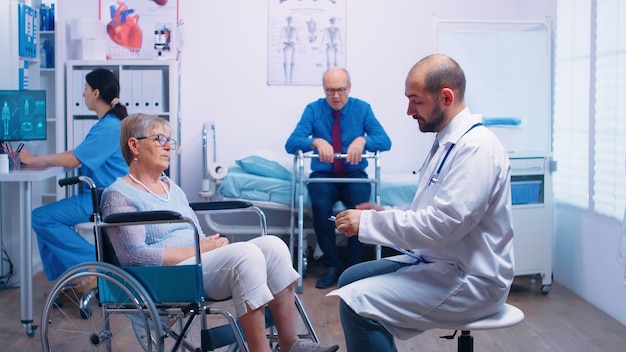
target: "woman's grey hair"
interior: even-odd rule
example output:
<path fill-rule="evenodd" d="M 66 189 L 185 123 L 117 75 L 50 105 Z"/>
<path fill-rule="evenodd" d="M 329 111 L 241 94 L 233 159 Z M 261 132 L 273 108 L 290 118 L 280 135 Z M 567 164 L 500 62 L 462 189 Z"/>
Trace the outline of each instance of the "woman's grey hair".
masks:
<path fill-rule="evenodd" d="M 120 147 L 123 157 L 129 166 L 134 157 L 128 145 L 129 138 L 145 137 L 152 130 L 159 127 L 166 127 L 167 130 L 170 130 L 170 123 L 165 119 L 157 116 L 140 113 L 134 113 L 125 118 L 121 123 L 120 143 Z"/>

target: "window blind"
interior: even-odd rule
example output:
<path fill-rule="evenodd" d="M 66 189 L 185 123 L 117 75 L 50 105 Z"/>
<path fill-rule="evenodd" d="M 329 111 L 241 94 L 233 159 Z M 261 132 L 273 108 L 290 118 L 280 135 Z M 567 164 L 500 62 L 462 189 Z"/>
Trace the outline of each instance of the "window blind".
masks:
<path fill-rule="evenodd" d="M 622 0 L 603 0 L 597 2 L 596 15 L 596 40 L 595 93 L 593 165 L 593 202 L 597 213 L 621 219 L 624 213 L 624 207 L 626 203 L 626 172 L 625 167 L 626 143 L 626 3 Z"/>
<path fill-rule="evenodd" d="M 554 201 L 575 205 L 586 209 L 589 205 L 589 120 L 590 102 L 589 95 L 590 73 L 590 0 L 559 0 L 557 4 L 555 43 L 553 139 L 553 157 L 558 163 L 558 170 L 554 175 Z"/>
<path fill-rule="evenodd" d="M 553 155 L 559 166 L 559 170 L 554 176 L 554 197 L 556 201 L 577 206 L 621 221 L 626 204 L 626 3 L 620 0 L 558 0 L 555 43 Z"/>

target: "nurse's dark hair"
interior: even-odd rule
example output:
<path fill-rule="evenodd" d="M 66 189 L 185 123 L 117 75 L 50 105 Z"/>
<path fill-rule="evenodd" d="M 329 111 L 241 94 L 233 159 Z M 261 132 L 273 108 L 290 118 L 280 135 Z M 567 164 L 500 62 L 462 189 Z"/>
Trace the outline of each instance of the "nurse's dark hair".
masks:
<path fill-rule="evenodd" d="M 128 145 L 128 142 L 130 138 L 146 137 L 154 128 L 165 127 L 169 132 L 170 126 L 169 122 L 165 119 L 157 116 L 140 113 L 134 113 L 129 115 L 124 119 L 122 119 L 120 135 L 120 146 L 121 152 L 127 164 L 129 165 L 134 157 Z"/>
<path fill-rule="evenodd" d="M 464 96 L 466 88 L 466 79 L 463 71 L 458 63 L 450 57 L 438 54 L 428 56 L 417 63 L 416 66 L 421 65 L 425 65 L 425 89 L 430 93 L 437 96 L 443 87 L 447 87 L 451 89 L 455 92 L 456 96 L 459 101 L 464 101 Z"/>
<path fill-rule="evenodd" d="M 127 108 L 121 103 L 119 98 L 120 92 L 120 85 L 117 77 L 112 71 L 102 68 L 97 68 L 87 74 L 85 77 L 87 83 L 93 90 L 98 89 L 100 94 L 99 98 L 107 104 L 111 105 L 111 111 L 121 120 L 128 116 Z"/>

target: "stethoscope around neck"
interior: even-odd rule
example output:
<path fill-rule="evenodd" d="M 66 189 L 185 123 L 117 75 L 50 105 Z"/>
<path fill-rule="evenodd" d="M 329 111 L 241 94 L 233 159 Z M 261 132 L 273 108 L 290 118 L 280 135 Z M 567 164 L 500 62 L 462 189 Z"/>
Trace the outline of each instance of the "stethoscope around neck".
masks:
<path fill-rule="evenodd" d="M 469 132 L 476 127 L 484 124 L 479 122 L 473 125 L 458 138 L 456 142 L 451 144 L 448 148 L 437 169 L 435 173 L 434 172 L 429 181 L 428 186 L 438 184 L 440 174 L 445 163 L 452 150 L 459 141 L 463 137 Z M 424 163 L 420 169 L 420 173 L 426 165 L 425 165 L 428 159 L 425 159 Z"/>

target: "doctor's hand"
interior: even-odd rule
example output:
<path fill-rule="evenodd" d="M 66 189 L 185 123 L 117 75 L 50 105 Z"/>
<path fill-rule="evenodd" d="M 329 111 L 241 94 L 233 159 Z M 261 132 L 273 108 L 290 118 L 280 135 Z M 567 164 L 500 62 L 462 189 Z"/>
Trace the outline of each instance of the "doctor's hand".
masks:
<path fill-rule="evenodd" d="M 352 209 L 348 209 L 336 215 L 335 224 L 338 231 L 344 233 L 348 237 L 358 235 L 359 229 L 360 217 L 362 210 Z"/>
<path fill-rule="evenodd" d="M 361 203 L 355 206 L 356 209 L 361 210 L 370 210 L 381 211 L 385 209 L 379 205 L 375 203 L 367 202 L 363 203 Z"/>
<path fill-rule="evenodd" d="M 312 148 L 316 149 L 319 157 L 319 161 L 326 163 L 332 163 L 334 159 L 334 151 L 332 145 L 325 140 L 321 138 L 317 138 L 311 143 Z"/>

